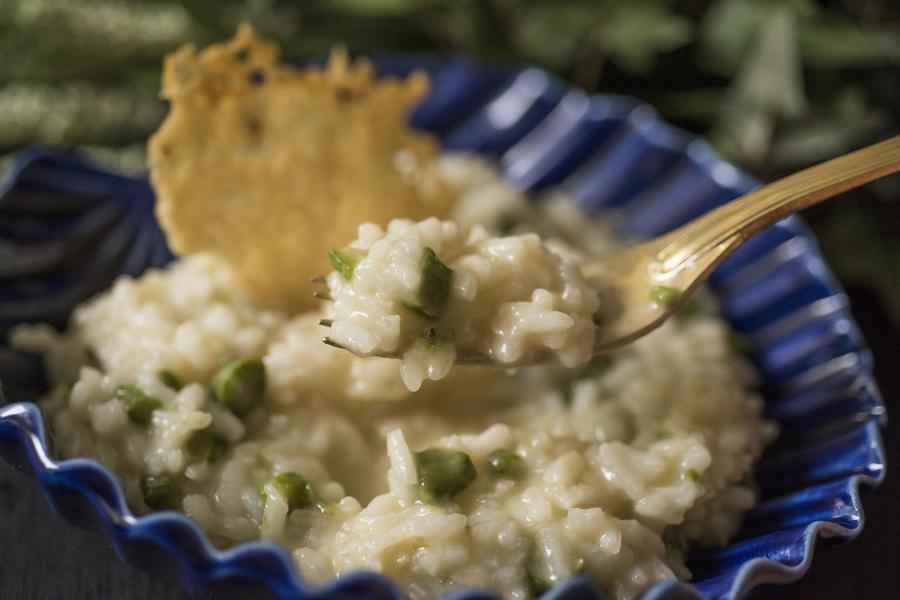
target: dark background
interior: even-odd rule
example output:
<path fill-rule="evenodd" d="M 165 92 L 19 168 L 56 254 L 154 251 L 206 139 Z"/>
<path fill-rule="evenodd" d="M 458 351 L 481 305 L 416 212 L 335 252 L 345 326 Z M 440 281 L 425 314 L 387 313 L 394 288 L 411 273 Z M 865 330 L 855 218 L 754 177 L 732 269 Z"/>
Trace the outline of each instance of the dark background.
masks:
<path fill-rule="evenodd" d="M 632 94 L 654 105 L 668 121 L 705 136 L 728 158 L 764 181 L 900 132 L 900 2 L 885 0 L 389 0 L 144 0 L 136 3 L 119 0 L 0 0 L 0 165 L 18 149 L 35 142 L 79 152 L 112 167 L 136 174 L 144 170 L 144 142 L 166 112 L 156 95 L 161 56 L 189 40 L 202 45 L 228 37 L 243 19 L 282 43 L 286 58 L 298 62 L 322 54 L 339 42 L 356 51 L 463 53 L 483 61 L 536 64 L 591 92 Z M 0 597 L 7 599 L 184 598 L 178 585 L 131 570 L 120 563 L 100 535 L 70 527 L 53 514 L 32 481 L 0 463 Z M 900 400 L 900 373 L 895 360 L 900 322 L 900 178 L 894 176 L 804 213 L 820 239 L 827 260 L 849 291 L 854 312 L 875 353 L 876 373 L 891 417 L 884 433 L 889 465 L 900 464 L 900 441 L 894 414 Z M 883 486 L 864 495 L 867 524 L 860 537 L 845 548 L 820 543 L 810 573 L 797 585 L 761 590 L 759 598 L 882 600 L 900 598 L 900 530 L 895 507 L 900 495 L 900 479 L 890 466 Z"/>

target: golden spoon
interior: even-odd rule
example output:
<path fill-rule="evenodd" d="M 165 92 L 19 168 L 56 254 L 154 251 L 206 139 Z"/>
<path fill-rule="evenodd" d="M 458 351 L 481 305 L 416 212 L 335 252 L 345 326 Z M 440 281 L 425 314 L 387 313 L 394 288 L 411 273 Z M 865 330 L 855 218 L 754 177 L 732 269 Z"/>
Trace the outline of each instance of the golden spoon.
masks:
<path fill-rule="evenodd" d="M 601 259 L 588 260 L 580 266 L 585 275 L 598 289 L 602 300 L 600 317 L 595 333 L 594 354 L 602 354 L 640 338 L 664 323 L 707 278 L 713 270 L 747 240 L 764 229 L 789 215 L 846 191 L 900 170 L 900 135 L 806 169 L 756 189 L 664 235 L 624 249 Z M 457 353 L 456 362 L 462 364 L 490 364 L 492 360 L 485 355 Z M 497 365 L 506 368 L 524 365 L 503 363 Z M 343 348 L 326 336 L 325 343 Z M 399 358 L 397 354 L 379 355 Z M 540 356 L 528 363 L 540 362 Z M 329 320 L 323 320 L 322 325 L 330 325 Z"/>
<path fill-rule="evenodd" d="M 900 135 L 806 169 L 756 189 L 701 216 L 667 234 L 624 249 L 604 259 L 587 262 L 581 267 L 587 277 L 601 287 L 610 310 L 603 308 L 603 320 L 596 330 L 594 353 L 603 353 L 641 337 L 658 327 L 706 280 L 713 270 L 747 240 L 764 229 L 791 214 L 866 183 L 900 170 Z M 651 295 L 659 295 L 660 288 L 673 291 L 668 295 L 674 299 L 668 302 L 651 302 Z"/>

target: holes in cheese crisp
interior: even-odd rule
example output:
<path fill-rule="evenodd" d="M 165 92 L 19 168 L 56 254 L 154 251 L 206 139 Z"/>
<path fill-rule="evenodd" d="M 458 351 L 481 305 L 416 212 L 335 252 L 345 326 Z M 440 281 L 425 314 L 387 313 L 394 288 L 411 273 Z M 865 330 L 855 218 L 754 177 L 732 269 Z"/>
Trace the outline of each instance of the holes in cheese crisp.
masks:
<path fill-rule="evenodd" d="M 248 76 L 249 82 L 253 85 L 261 85 L 265 83 L 267 78 L 266 74 L 263 70 L 257 69 L 250 72 Z"/>

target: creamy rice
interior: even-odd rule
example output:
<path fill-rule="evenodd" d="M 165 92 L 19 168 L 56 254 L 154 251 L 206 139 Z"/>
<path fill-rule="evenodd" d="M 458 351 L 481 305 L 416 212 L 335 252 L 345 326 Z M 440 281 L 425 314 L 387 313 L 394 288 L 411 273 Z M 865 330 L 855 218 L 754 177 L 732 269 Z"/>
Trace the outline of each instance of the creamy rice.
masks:
<path fill-rule="evenodd" d="M 402 357 L 401 375 L 408 389 L 417 391 L 425 379 L 438 380 L 447 375 L 458 353 L 483 356 L 502 364 L 554 358 L 570 368 L 584 363 L 591 357 L 594 337 L 593 316 L 599 307 L 597 292 L 584 278 L 574 260 L 564 258 L 547 248 L 536 233 L 494 237 L 480 224 L 464 230 L 454 222 L 432 218 L 420 222 L 398 219 L 390 222 L 386 231 L 371 222 L 360 226 L 358 239 L 345 248 L 332 251 L 336 268 L 327 279 L 334 303 L 325 310 L 333 322 L 329 339 L 360 355 L 396 353 Z"/>
<path fill-rule="evenodd" d="M 122 481 L 129 503 L 140 512 L 149 511 L 140 479 L 165 476 L 179 483 L 178 506 L 223 546 L 262 537 L 288 546 L 304 579 L 317 583 L 353 570 L 370 569 L 385 573 L 413 598 L 433 598 L 461 586 L 489 588 L 508 598 L 527 598 L 574 573 L 583 573 L 614 598 L 632 598 L 660 579 L 689 576 L 682 559 L 686 545 L 724 543 L 737 529 L 742 513 L 754 504 L 751 468 L 774 431 L 761 417 L 761 400 L 749 390 L 753 372 L 729 349 L 727 324 L 709 312 L 671 322 L 612 356 L 577 369 L 546 365 L 510 372 L 462 367 L 412 393 L 404 387 L 400 361 L 358 357 L 322 344 L 321 312 L 291 316 L 257 307 L 241 293 L 227 265 L 203 255 L 180 260 L 165 270 L 117 280 L 112 289 L 75 310 L 65 335 L 41 326 L 21 326 L 11 335 L 15 347 L 42 352 L 54 389 L 42 402 L 61 455 L 97 457 Z M 515 236 L 530 228 L 555 239 L 547 246 L 560 256 L 608 251 L 611 239 L 568 203 L 556 198 L 533 209 L 489 167 L 471 159 L 450 156 L 439 163 L 442 174 L 460 192 L 454 220 L 464 232 L 480 221 L 492 235 L 503 222 Z M 209 386 L 223 363 L 241 357 L 260 357 L 268 379 L 259 407 L 240 417 L 215 400 Z M 453 494 L 423 502 L 421 450 L 463 451 L 475 470 Z M 121 386 L 133 386 L 158 403 L 144 424 L 135 421 L 121 395 Z M 313 491 L 301 508 L 273 476 L 286 473 L 301 475 Z M 195 445 L 203 431 L 221 443 L 219 455 Z M 185 384 L 178 391 L 160 381 L 159 370 L 168 370 Z M 495 474 L 498 451 L 516 468 Z"/>

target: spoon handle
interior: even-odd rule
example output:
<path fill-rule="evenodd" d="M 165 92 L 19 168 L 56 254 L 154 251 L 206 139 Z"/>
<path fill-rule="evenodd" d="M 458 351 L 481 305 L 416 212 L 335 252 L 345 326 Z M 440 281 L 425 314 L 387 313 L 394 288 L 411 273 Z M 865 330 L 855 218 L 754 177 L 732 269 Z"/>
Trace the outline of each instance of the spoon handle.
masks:
<path fill-rule="evenodd" d="M 900 170 L 900 135 L 811 167 L 759 188 L 696 219 L 667 235 L 667 242 L 656 256 L 654 271 L 660 278 L 669 278 L 700 259 L 708 252 L 725 247 L 732 250 L 759 231 L 791 214 L 848 190 Z"/>

